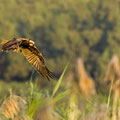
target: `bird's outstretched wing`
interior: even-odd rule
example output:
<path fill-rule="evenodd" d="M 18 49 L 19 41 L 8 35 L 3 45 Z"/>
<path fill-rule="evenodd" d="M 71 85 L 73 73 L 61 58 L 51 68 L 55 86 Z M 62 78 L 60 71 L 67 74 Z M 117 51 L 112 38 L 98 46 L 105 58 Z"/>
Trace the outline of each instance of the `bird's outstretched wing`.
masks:
<path fill-rule="evenodd" d="M 15 38 L 11 40 L 6 40 L 2 41 L 2 51 L 7 51 L 12 50 L 16 52 L 18 52 L 22 51 L 23 55 L 25 56 L 29 63 L 33 65 L 36 70 L 44 77 L 46 77 L 49 81 L 49 77 L 52 78 L 54 77 L 53 73 L 49 71 L 49 70 L 45 65 L 44 59 L 42 55 L 39 51 L 34 44 L 35 43 L 31 40 L 26 38 Z"/>
<path fill-rule="evenodd" d="M 33 65 L 36 70 L 44 77 L 45 77 L 49 80 L 50 80 L 49 77 L 52 78 L 54 77 L 53 73 L 49 71 L 47 67 L 45 66 L 44 59 L 42 55 L 35 46 L 29 46 L 29 48 L 22 48 L 22 52 L 24 56 L 25 56 L 29 63 Z"/>

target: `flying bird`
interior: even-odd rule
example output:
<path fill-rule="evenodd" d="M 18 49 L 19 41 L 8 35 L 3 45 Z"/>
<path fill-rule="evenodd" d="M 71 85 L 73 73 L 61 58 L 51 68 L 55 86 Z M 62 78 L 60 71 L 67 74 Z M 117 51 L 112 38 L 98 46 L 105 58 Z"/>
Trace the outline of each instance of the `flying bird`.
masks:
<path fill-rule="evenodd" d="M 35 45 L 34 41 L 30 40 L 32 39 L 22 38 L 14 38 L 11 40 L 3 40 L 1 44 L 2 44 L 2 51 L 6 51 L 6 52 L 10 50 L 12 50 L 16 52 L 22 52 L 24 56 L 25 56 L 29 63 L 33 65 L 33 66 L 37 71 L 39 73 L 44 77 L 48 79 L 49 81 L 50 79 L 48 78 L 54 78 L 54 74 L 46 67 L 44 58 L 43 57 L 41 53 L 37 48 Z"/>

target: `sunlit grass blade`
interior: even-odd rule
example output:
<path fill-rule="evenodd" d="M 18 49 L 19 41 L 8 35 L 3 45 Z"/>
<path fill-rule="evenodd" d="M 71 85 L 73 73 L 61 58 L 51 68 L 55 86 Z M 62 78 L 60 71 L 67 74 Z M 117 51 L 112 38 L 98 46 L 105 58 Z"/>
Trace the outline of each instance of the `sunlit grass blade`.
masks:
<path fill-rule="evenodd" d="M 112 80 L 109 93 L 107 105 L 107 108 L 109 108 L 111 96 L 113 85 L 113 80 L 114 82 L 113 78 Z"/>
<path fill-rule="evenodd" d="M 45 106 L 45 101 L 46 103 L 45 98 L 40 98 L 34 97 L 34 98 L 28 110 L 27 115 L 31 117 L 32 119 L 33 117 L 34 116 L 36 111 L 38 108 L 43 108 L 41 107 Z"/>
<path fill-rule="evenodd" d="M 61 93 L 58 94 L 60 95 L 57 95 L 54 99 L 53 97 L 52 103 L 55 103 L 59 101 L 65 97 L 69 94 L 69 90 L 66 91 Z"/>
<path fill-rule="evenodd" d="M 63 72 L 58 81 L 55 87 L 54 88 L 53 92 L 51 97 L 53 97 L 56 93 L 59 88 L 62 81 L 62 79 L 66 71 L 69 64 L 69 62 L 65 67 Z"/>

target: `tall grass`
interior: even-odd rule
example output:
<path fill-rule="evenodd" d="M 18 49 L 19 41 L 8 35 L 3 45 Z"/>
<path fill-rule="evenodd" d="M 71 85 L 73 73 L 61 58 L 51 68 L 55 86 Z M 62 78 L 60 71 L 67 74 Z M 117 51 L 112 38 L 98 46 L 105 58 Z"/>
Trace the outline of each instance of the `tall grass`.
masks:
<path fill-rule="evenodd" d="M 54 97 L 61 84 L 63 77 L 66 71 L 69 64 L 70 63 L 68 63 L 65 68 L 63 72 L 58 81 L 53 90 L 52 96 L 50 97 Z"/>
<path fill-rule="evenodd" d="M 33 83 L 33 78 L 34 70 L 32 73 L 30 80 L 26 85 L 28 90 L 28 94 L 22 95 L 20 96 L 12 93 L 4 100 L 0 108 L 0 120 L 108 120 L 113 119 L 112 114 L 114 115 L 114 114 L 118 113 L 118 117 L 117 114 L 114 118 L 114 120 L 119 120 L 119 111 L 111 110 L 114 109 L 120 109 L 115 107 L 119 104 L 117 104 L 118 94 L 113 95 L 112 97 L 112 91 L 114 87 L 114 80 L 112 81 L 110 90 L 108 98 L 103 94 L 98 92 L 95 94 L 86 98 L 87 97 L 83 97 L 83 96 L 78 89 L 79 83 L 82 81 L 78 81 L 78 85 L 73 83 L 77 83 L 74 77 L 72 77 L 72 82 L 71 80 L 66 81 L 71 83 L 69 83 L 70 87 L 67 86 L 66 83 L 64 76 L 67 69 L 69 65 L 69 62 L 65 67 L 60 77 L 53 87 L 49 90 L 51 90 L 50 93 L 48 88 L 46 91 L 46 89 L 39 87 L 38 83 L 39 83 L 38 79 L 34 82 Z M 83 79 L 84 77 L 84 80 L 89 77 L 87 73 L 86 73 L 84 68 L 84 74 L 85 78 L 81 72 Z M 92 92 L 88 90 L 88 93 Z M 111 104 L 113 101 L 113 107 Z M 79 68 L 82 69 L 83 69 L 83 68 Z"/>
<path fill-rule="evenodd" d="M 68 95 L 69 91 L 64 91 L 60 93 L 57 94 L 58 89 L 59 89 L 64 75 L 67 69 L 68 65 L 69 64 L 67 64 L 62 74 L 56 84 L 51 95 L 49 95 L 43 94 L 42 90 L 38 88 L 36 91 L 37 84 L 32 82 L 32 78 L 34 71 L 33 71 L 30 79 L 29 86 L 30 90 L 29 95 L 26 102 L 25 101 L 24 99 L 20 97 L 15 95 L 11 95 L 5 100 L 0 109 L 1 111 L 1 116 L 2 120 L 8 120 L 6 119 L 17 120 L 27 120 L 32 119 L 37 120 L 35 119 L 43 120 L 48 118 L 52 120 L 52 113 L 53 111 L 54 113 L 54 108 L 53 106 L 59 101 Z M 21 119 L 18 114 L 20 110 L 21 111 L 25 114 L 21 116 Z M 21 106 L 27 107 L 24 109 L 21 108 Z M 50 108 L 52 112 L 49 113 L 48 109 L 49 111 Z M 27 101 L 27 105 L 21 105 L 26 103 Z M 45 111 L 46 115 L 44 113 Z M 19 100 L 19 104 L 18 102 Z M 19 105 L 20 103 L 20 107 Z"/>
<path fill-rule="evenodd" d="M 109 108 L 110 105 L 111 95 L 113 87 L 113 80 L 115 79 L 112 79 L 112 80 L 109 92 L 108 100 L 107 104 L 107 108 Z"/>

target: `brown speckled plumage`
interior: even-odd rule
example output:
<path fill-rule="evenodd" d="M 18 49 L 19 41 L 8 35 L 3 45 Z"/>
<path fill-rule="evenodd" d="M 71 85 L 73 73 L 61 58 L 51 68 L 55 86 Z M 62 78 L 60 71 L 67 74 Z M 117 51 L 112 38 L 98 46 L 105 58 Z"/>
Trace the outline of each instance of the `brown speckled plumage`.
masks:
<path fill-rule="evenodd" d="M 45 66 L 45 62 L 43 57 L 39 50 L 37 48 L 34 44 L 35 43 L 31 40 L 26 38 L 15 38 L 12 40 L 3 40 L 1 44 L 2 44 L 2 51 L 7 51 L 12 50 L 16 52 L 22 52 L 24 56 L 25 56 L 29 63 L 33 65 L 36 70 L 44 77 L 45 77 L 49 80 L 50 80 L 49 77 L 52 78 L 54 77 L 53 73 L 49 71 L 47 67 Z"/>

